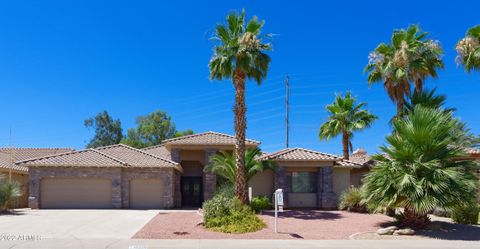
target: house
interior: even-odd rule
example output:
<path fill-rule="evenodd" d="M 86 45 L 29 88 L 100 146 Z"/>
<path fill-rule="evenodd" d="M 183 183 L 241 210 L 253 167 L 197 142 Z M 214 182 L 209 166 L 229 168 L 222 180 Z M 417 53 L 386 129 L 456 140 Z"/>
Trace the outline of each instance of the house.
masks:
<path fill-rule="evenodd" d="M 33 158 L 41 157 L 53 154 L 63 153 L 65 152 L 72 151 L 72 149 L 66 148 L 0 148 L 0 174 L 7 178 L 9 180 L 17 181 L 20 185 L 22 194 L 22 197 L 17 199 L 13 204 L 13 207 L 17 208 L 28 207 L 28 168 L 23 166 L 16 165 L 15 162 Z"/>
<path fill-rule="evenodd" d="M 132 208 L 136 209 L 157 208 L 197 207 L 213 196 L 217 186 L 217 175 L 203 172 L 203 167 L 209 163 L 213 155 L 221 151 L 233 152 L 235 140 L 234 136 L 215 132 L 207 132 L 165 140 L 162 144 L 140 150 L 121 144 L 91 149 L 73 151 L 18 161 L 16 167 L 28 167 L 29 179 L 29 207 L 34 208 Z M 346 160 L 338 156 L 300 148 L 291 148 L 264 155 L 260 158 L 277 162 L 278 166 L 276 171 L 266 170 L 253 177 L 249 183 L 254 195 L 270 196 L 277 187 L 285 190 L 285 203 L 287 207 L 336 208 L 339 193 L 351 186 L 352 172 L 363 168 L 361 164 Z M 246 148 L 257 148 L 261 143 L 257 141 L 246 139 Z"/>

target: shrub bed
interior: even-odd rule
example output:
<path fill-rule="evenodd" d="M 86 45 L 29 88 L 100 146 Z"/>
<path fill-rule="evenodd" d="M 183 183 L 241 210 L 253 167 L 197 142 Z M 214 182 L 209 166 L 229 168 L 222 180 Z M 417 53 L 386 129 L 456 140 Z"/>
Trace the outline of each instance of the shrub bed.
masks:
<path fill-rule="evenodd" d="M 353 187 L 345 191 L 340 195 L 339 202 L 339 209 L 344 210 L 346 210 L 352 212 L 359 212 L 363 213 L 367 212 L 367 208 L 363 201 L 363 197 L 361 189 Z"/>
<path fill-rule="evenodd" d="M 270 201 L 271 200 L 264 196 L 259 196 L 257 197 L 253 197 L 251 201 L 250 206 L 255 213 L 259 213 L 264 210 L 267 210 L 272 208 L 272 205 Z"/>
<path fill-rule="evenodd" d="M 479 223 L 480 207 L 477 203 L 473 203 L 472 204 L 464 206 L 460 206 L 456 207 L 452 210 L 451 217 L 452 220 L 457 223 L 466 224 L 477 224 Z"/>
<path fill-rule="evenodd" d="M 267 226 L 260 218 L 256 216 L 252 209 L 248 206 L 243 204 L 236 198 L 231 198 L 228 193 L 228 191 L 219 191 L 212 199 L 205 202 L 203 206 L 204 214 L 204 227 L 214 231 L 228 233 L 241 233 L 254 232 L 262 229 Z"/>

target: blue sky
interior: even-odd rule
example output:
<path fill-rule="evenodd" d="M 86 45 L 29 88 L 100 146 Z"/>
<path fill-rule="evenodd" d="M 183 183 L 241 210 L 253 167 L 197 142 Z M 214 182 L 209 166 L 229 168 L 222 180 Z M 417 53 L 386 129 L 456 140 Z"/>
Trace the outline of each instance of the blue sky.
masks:
<path fill-rule="evenodd" d="M 231 82 L 213 82 L 208 79 L 208 62 L 212 53 L 212 42 L 207 38 L 217 22 L 222 22 L 229 11 L 246 7 L 248 17 L 255 14 L 266 21 L 265 32 L 275 33 L 271 67 L 268 78 L 261 87 L 249 82 L 247 89 L 248 121 L 248 137 L 261 141 L 264 151 L 274 151 L 284 147 L 284 92 L 283 81 L 286 74 L 290 74 L 291 96 L 291 146 L 309 148 L 331 153 L 341 154 L 341 143 L 338 138 L 328 142 L 318 142 L 318 126 L 327 118 L 323 107 L 334 99 L 334 94 L 351 90 L 360 100 L 368 103 L 368 109 L 380 117 L 373 127 L 355 135 L 354 145 L 375 153 L 390 130 L 387 122 L 396 111 L 380 84 L 369 88 L 362 70 L 366 63 L 368 54 L 378 43 L 388 41 L 393 29 L 406 27 L 410 24 L 418 24 L 443 44 L 445 67 L 438 80 L 428 80 L 427 87 L 438 87 L 438 91 L 448 95 L 448 105 L 458 109 L 457 115 L 468 124 L 475 133 L 480 133 L 480 117 L 477 106 L 480 89 L 480 73 L 465 74 L 454 62 L 454 46 L 469 27 L 479 23 L 478 14 L 480 2 L 474 1 L 453 4 L 441 1 L 402 1 L 400 6 L 385 2 L 307 1 L 144 1 L 21 1 L 1 1 L 0 6 L 0 125 L 0 146 L 8 146 L 11 127 L 13 145 L 21 147 L 64 147 L 83 148 L 94 133 L 83 126 L 83 120 L 105 109 L 114 117 L 121 119 L 124 130 L 135 126 L 135 117 L 160 109 L 168 112 L 173 118 L 179 130 L 192 128 L 195 132 L 212 130 L 233 134 L 233 88 Z"/>

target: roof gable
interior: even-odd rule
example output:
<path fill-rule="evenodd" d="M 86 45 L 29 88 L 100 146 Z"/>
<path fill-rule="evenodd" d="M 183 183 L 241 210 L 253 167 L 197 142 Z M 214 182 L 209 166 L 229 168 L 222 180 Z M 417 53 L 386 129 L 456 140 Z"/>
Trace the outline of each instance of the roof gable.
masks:
<path fill-rule="evenodd" d="M 22 166 L 14 164 L 16 162 L 45 156 L 64 153 L 68 152 L 73 151 L 73 149 L 67 148 L 0 148 L 0 168 L 12 170 L 18 172 L 27 172 L 29 168 Z"/>
<path fill-rule="evenodd" d="M 334 161 L 336 167 L 347 167 L 352 168 L 350 167 L 358 168 L 362 166 L 357 163 L 347 160 L 345 160 L 341 157 L 331 154 L 316 151 L 302 148 L 287 148 L 261 157 L 260 160 L 295 161 Z"/>
<path fill-rule="evenodd" d="M 122 167 L 126 165 L 126 163 L 101 152 L 95 149 L 85 149 L 87 150 L 75 151 L 53 155 L 16 162 L 19 166 L 56 166 L 60 167 L 62 166 L 85 167 Z"/>
<path fill-rule="evenodd" d="M 179 166 L 179 164 L 169 159 L 160 157 L 142 150 L 138 149 L 122 144 L 114 145 L 96 148 L 99 151 L 124 162 L 128 165 L 134 167 L 174 167 Z"/>

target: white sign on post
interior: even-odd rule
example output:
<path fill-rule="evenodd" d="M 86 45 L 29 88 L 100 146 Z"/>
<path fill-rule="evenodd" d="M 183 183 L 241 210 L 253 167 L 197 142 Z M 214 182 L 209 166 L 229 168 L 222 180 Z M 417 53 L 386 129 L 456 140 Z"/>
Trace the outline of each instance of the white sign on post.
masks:
<path fill-rule="evenodd" d="M 283 190 L 281 189 L 277 189 L 274 194 L 275 212 L 275 233 L 278 233 L 278 215 L 279 205 L 280 207 L 284 205 L 283 198 Z"/>

